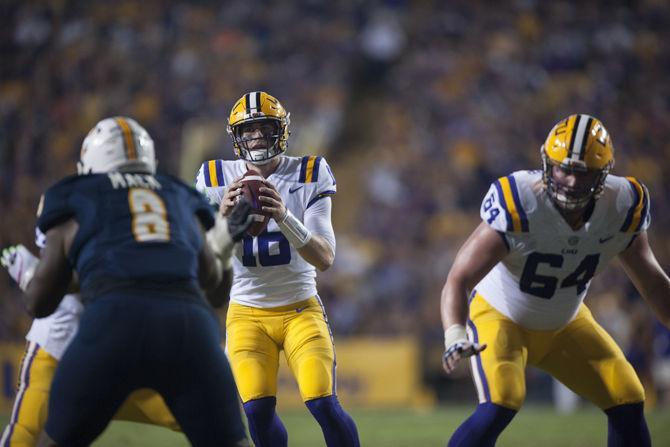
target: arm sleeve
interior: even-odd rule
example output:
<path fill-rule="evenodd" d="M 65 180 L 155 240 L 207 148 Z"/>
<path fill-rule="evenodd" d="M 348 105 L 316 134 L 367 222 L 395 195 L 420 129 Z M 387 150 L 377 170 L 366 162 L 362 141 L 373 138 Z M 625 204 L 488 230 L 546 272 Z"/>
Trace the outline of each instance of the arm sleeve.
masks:
<path fill-rule="evenodd" d="M 332 202 L 330 197 L 325 197 L 320 200 L 316 201 L 313 205 L 306 210 L 304 216 L 304 224 L 312 233 L 324 238 L 332 248 L 334 254 L 336 247 L 336 241 L 331 219 Z"/>

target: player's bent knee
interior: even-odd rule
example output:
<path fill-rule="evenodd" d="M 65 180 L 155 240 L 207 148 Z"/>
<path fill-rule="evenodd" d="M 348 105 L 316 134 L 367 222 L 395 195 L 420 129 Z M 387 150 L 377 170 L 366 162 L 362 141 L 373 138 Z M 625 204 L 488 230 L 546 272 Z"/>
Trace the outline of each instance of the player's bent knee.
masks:
<path fill-rule="evenodd" d="M 233 370 L 239 394 L 243 402 L 276 395 L 276 372 L 268 371 L 263 363 L 253 358 L 243 360 L 239 361 L 234 365 Z"/>
<path fill-rule="evenodd" d="M 595 403 L 603 410 L 619 405 L 643 402 L 645 399 L 645 393 L 644 388 L 633 367 L 626 359 L 618 359 L 608 364 L 607 369 L 611 371 L 616 371 L 616 373 L 607 375 L 608 379 L 606 384 L 608 389 L 608 396 L 603 396 L 602 400 Z"/>
<path fill-rule="evenodd" d="M 525 376 L 523 369 L 519 367 L 516 363 L 504 362 L 499 364 L 495 371 L 494 380 L 489 384 L 491 397 L 491 402 L 506 408 L 517 410 L 521 408 L 526 397 Z"/>
<path fill-rule="evenodd" d="M 321 359 L 315 358 L 311 358 L 302 362 L 297 373 L 297 379 L 300 391 L 303 401 L 307 401 L 323 397 L 329 396 L 333 394 L 333 363 Z"/>

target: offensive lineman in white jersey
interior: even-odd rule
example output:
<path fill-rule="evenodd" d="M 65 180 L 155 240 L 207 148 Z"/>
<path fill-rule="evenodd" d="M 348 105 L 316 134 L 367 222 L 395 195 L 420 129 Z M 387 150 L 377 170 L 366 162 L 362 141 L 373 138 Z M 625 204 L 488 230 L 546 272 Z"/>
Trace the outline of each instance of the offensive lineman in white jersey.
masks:
<path fill-rule="evenodd" d="M 583 301 L 592 278 L 616 256 L 635 286 L 665 325 L 670 326 L 670 280 L 653 255 L 646 232 L 650 222 L 649 193 L 636 178 L 608 175 L 614 163 L 612 140 L 601 122 L 591 116 L 580 114 L 567 117 L 554 126 L 541 149 L 544 170 L 515 172 L 494 182 L 483 200 L 481 211 L 482 222 L 459 250 L 442 292 L 441 307 L 445 338 L 444 368 L 449 374 L 462 358 L 469 357 L 479 400 L 476 410 L 453 434 L 448 446 L 492 446 L 520 408 L 525 398 L 525 366 L 530 364 L 546 371 L 577 393 L 600 407 L 608 416 L 608 446 L 649 446 L 650 438 L 643 412 L 644 390 L 634 370 L 614 341 L 593 318 Z"/>
<path fill-rule="evenodd" d="M 196 186 L 227 215 L 241 193 L 241 178 L 248 169 L 264 176 L 260 199 L 272 217 L 266 231 L 256 237 L 246 236 L 233 255 L 233 281 L 226 323 L 227 351 L 247 418 L 252 439 L 257 447 L 286 446 L 288 438 L 286 430 L 275 411 L 279 354 L 282 349 L 296 379 L 304 402 L 321 427 L 328 446 L 359 446 L 356 424 L 339 404 L 336 394 L 335 355 L 332 337 L 324 309 L 316 290 L 316 267 L 322 272 L 331 266 L 335 255 L 335 238 L 331 222 L 331 197 L 336 191 L 336 182 L 325 159 L 321 157 L 291 157 L 283 155 L 287 147 L 289 116 L 277 99 L 265 92 L 255 91 L 246 94 L 236 102 L 230 113 L 228 129 L 238 161 L 213 160 L 203 163 L 196 180 Z"/>

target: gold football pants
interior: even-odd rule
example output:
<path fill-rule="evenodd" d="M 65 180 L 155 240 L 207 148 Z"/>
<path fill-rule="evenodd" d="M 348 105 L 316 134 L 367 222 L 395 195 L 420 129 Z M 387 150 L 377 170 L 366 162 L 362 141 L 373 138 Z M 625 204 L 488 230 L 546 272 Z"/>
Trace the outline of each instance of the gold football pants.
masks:
<path fill-rule="evenodd" d="M 227 340 L 226 338 L 227 351 L 242 402 L 277 395 L 277 375 L 279 364 L 279 352 L 283 349 L 288 364 L 297 382 L 302 399 L 306 401 L 335 394 L 335 353 L 331 334 L 326 315 L 321 303 L 317 296 L 286 306 L 271 308 L 257 308 L 231 303 L 228 310 L 226 326 Z"/>
<path fill-rule="evenodd" d="M 644 398 L 644 389 L 633 368 L 613 339 L 594 319 L 590 311 L 583 303 L 580 307 L 577 316 L 563 328 L 549 331 L 528 330 L 509 319 L 492 307 L 481 295 L 477 294 L 470 304 L 470 320 L 467 327 L 471 337 L 478 343 L 486 343 L 489 347 L 477 356 L 471 357 L 472 371 L 480 402 L 491 402 L 508 408 L 520 409 L 526 396 L 525 371 L 526 365 L 530 364 L 547 372 L 578 394 L 604 410 L 622 404 L 642 402 Z"/>

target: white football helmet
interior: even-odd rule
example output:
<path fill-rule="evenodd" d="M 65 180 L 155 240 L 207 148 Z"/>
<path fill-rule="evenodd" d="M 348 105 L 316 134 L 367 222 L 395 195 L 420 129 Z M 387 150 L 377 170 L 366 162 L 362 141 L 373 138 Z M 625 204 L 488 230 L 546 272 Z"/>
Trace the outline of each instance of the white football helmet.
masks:
<path fill-rule="evenodd" d="M 77 165 L 79 175 L 115 171 L 156 173 L 156 161 L 153 141 L 148 132 L 133 119 L 125 117 L 114 117 L 101 120 L 88 134 L 83 142 L 80 155 L 80 159 Z"/>

